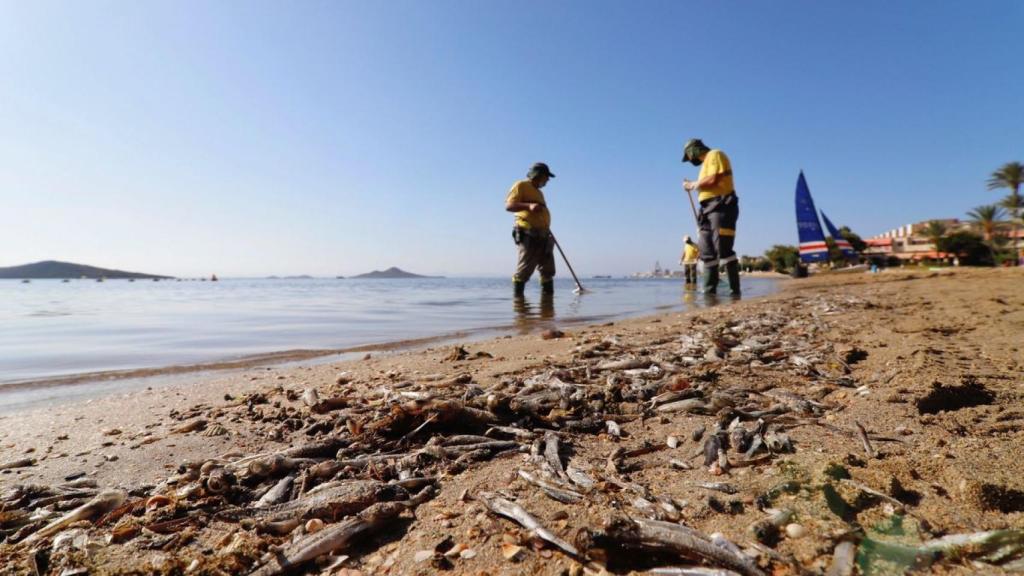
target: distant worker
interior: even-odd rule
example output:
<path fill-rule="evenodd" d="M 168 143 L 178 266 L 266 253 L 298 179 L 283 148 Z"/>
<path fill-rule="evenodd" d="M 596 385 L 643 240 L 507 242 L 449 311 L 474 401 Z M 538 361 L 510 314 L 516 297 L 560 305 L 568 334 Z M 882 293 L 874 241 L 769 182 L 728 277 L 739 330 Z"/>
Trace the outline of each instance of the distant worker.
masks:
<path fill-rule="evenodd" d="M 733 174 L 729 158 L 722 150 L 708 148 L 700 139 L 691 139 L 684 146 L 683 161 L 701 167 L 698 179 L 694 181 L 684 179 L 683 187 L 688 193 L 697 189 L 700 208 L 698 219 L 700 232 L 699 243 L 700 257 L 705 267 L 704 293 L 715 294 L 719 280 L 719 266 L 725 265 L 731 293 L 736 297 L 740 294 L 739 264 L 733 248 L 739 211 L 738 201 L 733 182 Z"/>
<path fill-rule="evenodd" d="M 506 210 L 515 213 L 514 227 L 512 235 L 518 251 L 518 258 L 516 270 L 513 276 L 514 294 L 518 296 L 524 295 L 525 287 L 535 269 L 539 268 L 541 288 L 543 294 L 553 294 L 554 290 L 553 280 L 555 275 L 554 240 L 550 232 L 550 216 L 544 196 L 541 190 L 554 175 L 546 164 L 538 162 L 531 167 L 527 174 L 527 179 L 516 182 L 511 188 L 506 198 Z"/>
<path fill-rule="evenodd" d="M 684 245 L 682 254 L 680 260 L 680 264 L 683 265 L 685 285 L 697 284 L 697 263 L 699 255 L 699 250 L 696 244 L 694 243 L 689 235 L 685 235 L 683 238 Z"/>

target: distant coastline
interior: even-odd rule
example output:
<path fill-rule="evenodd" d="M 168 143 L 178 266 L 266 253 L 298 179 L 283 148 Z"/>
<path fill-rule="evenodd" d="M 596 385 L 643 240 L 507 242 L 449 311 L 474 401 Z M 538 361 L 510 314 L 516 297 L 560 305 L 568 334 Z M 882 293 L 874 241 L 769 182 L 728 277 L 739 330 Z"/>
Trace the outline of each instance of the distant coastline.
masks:
<path fill-rule="evenodd" d="M 74 263 L 49 260 L 11 267 L 0 267 L 0 279 L 69 279 L 73 278 L 102 279 L 171 279 L 175 277 L 103 268 Z"/>

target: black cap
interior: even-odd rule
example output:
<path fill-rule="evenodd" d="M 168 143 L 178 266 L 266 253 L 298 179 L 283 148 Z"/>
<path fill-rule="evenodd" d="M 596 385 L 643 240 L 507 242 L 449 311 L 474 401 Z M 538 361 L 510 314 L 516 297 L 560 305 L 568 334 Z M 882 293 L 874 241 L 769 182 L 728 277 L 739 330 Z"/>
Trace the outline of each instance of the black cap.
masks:
<path fill-rule="evenodd" d="M 682 160 L 684 162 L 690 161 L 691 162 L 696 159 L 700 152 L 707 149 L 707 147 L 698 137 L 687 141 L 684 146 L 684 152 Z"/>
<path fill-rule="evenodd" d="M 532 165 L 527 175 L 530 178 L 543 175 L 553 178 L 556 176 L 553 174 L 547 164 L 542 162 L 539 162 Z"/>

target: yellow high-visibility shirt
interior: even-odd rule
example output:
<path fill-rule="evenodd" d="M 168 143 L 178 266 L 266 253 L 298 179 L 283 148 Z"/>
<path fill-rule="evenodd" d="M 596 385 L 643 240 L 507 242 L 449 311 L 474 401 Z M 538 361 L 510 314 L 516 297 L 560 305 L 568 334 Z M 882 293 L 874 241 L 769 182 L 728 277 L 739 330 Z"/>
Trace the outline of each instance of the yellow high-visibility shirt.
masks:
<path fill-rule="evenodd" d="M 685 243 L 684 248 L 683 263 L 696 263 L 698 259 L 699 255 L 699 250 L 697 246 L 689 243 Z"/>
<path fill-rule="evenodd" d="M 714 149 L 708 152 L 701 166 L 698 181 L 702 180 L 712 175 L 720 175 L 714 186 L 710 187 L 703 187 L 699 189 L 698 201 L 703 201 L 718 196 L 725 196 L 735 190 L 733 180 L 731 164 L 726 154 L 720 150 Z"/>
<path fill-rule="evenodd" d="M 510 189 L 506 198 L 506 205 L 513 202 L 530 203 L 538 203 L 543 206 L 539 211 L 535 212 L 524 210 L 515 213 L 515 225 L 523 228 L 550 229 L 550 214 L 546 206 L 546 202 L 542 193 L 529 179 L 516 182 Z"/>

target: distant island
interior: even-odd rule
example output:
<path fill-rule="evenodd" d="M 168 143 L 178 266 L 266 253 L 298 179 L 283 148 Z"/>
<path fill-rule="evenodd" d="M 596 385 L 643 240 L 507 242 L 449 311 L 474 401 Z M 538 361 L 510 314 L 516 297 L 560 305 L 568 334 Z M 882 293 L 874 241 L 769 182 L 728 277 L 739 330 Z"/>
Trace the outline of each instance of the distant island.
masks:
<path fill-rule="evenodd" d="M 383 271 L 375 270 L 371 272 L 358 275 L 351 277 L 358 279 L 362 278 L 377 279 L 415 278 L 444 278 L 439 276 L 428 276 L 420 275 L 404 271 L 396 267 L 391 267 Z"/>
<path fill-rule="evenodd" d="M 53 279 L 86 278 L 95 279 L 99 278 L 114 279 L 170 279 L 174 277 L 101 268 L 80 264 L 56 261 L 43 261 L 34 263 L 10 267 L 0 267 L 0 279 Z"/>

